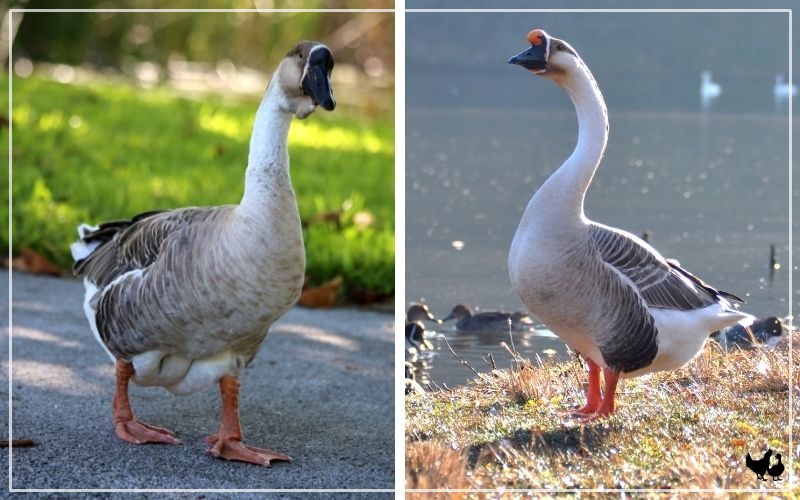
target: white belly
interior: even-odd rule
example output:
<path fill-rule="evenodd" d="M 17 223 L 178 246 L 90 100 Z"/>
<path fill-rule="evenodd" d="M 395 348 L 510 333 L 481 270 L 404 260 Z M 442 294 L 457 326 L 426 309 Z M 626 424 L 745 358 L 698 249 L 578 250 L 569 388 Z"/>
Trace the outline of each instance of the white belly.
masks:
<path fill-rule="evenodd" d="M 163 386 L 173 393 L 183 395 L 190 394 L 215 383 L 224 375 L 237 376 L 241 368 L 245 366 L 246 361 L 242 356 L 231 351 L 226 351 L 210 357 L 193 360 L 169 354 L 156 350 L 152 350 L 133 357 L 132 362 L 134 366 L 135 373 L 132 380 L 138 385 L 147 386 Z"/>
<path fill-rule="evenodd" d="M 624 378 L 634 377 L 657 371 L 677 369 L 687 364 L 699 354 L 711 333 L 739 322 L 747 323 L 752 322 L 752 316 L 745 313 L 725 310 L 720 304 L 713 304 L 704 308 L 690 311 L 682 311 L 651 308 L 650 312 L 654 319 L 658 334 L 658 352 L 656 357 L 650 365 L 634 372 L 623 374 Z"/>

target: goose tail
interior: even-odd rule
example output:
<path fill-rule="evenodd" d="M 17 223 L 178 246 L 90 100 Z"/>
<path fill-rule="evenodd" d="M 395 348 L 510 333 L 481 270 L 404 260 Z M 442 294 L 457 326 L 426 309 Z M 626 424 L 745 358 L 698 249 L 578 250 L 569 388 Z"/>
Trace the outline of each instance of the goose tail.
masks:
<path fill-rule="evenodd" d="M 96 226 L 92 226 L 81 223 L 77 229 L 79 239 L 70 245 L 70 250 L 74 261 L 77 263 L 85 259 L 89 256 L 100 246 L 102 242 L 97 240 L 88 242 L 87 237 L 100 229 Z"/>
<path fill-rule="evenodd" d="M 736 322 L 743 327 L 750 327 L 756 319 L 756 317 L 737 308 L 739 307 L 730 302 L 743 303 L 745 301 L 730 293 L 722 291 L 718 291 L 717 294 L 718 303 L 720 306 L 722 314 L 732 318 L 737 318 Z"/>

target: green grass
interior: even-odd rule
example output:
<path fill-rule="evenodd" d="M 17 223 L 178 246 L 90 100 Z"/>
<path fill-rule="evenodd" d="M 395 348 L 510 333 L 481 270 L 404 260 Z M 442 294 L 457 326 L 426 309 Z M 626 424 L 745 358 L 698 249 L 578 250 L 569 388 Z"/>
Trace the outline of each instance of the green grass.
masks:
<path fill-rule="evenodd" d="M 258 101 L 226 103 L 214 96 L 193 100 L 177 97 L 167 89 L 144 90 L 124 85 L 103 83 L 86 86 L 65 85 L 33 77 L 13 80 L 13 253 L 29 246 L 66 270 L 72 265 L 68 249 L 78 223 L 122 219 L 147 210 L 237 203 L 241 197 L 251 129 Z M 319 213 L 342 211 L 341 224 L 312 223 L 305 230 L 309 281 L 315 285 L 341 274 L 346 293 L 368 292 L 391 295 L 394 290 L 394 135 L 392 119 L 366 121 L 348 117 L 340 108 L 330 114 L 320 110 L 304 121 L 294 120 L 290 134 L 291 175 L 304 221 Z M 365 227 L 352 224 L 358 211 L 374 215 L 375 224 Z M 8 242 L 8 230 L 2 226 L 0 238 Z M 7 94 L 8 79 L 2 78 L 3 94 Z M 3 139 L 7 143 L 7 129 L 2 129 Z"/>
<path fill-rule="evenodd" d="M 585 402 L 581 386 L 587 377 L 580 362 L 549 363 L 537 368 L 525 363 L 522 369 L 487 372 L 467 386 L 446 392 L 442 391 L 406 398 L 406 487 L 418 489 L 530 488 L 553 489 L 733 489 L 788 488 L 789 438 L 788 404 L 789 378 L 789 343 L 772 350 L 762 349 L 723 353 L 716 343 L 710 343 L 698 358 L 683 369 L 622 381 L 617 393 L 617 412 L 610 417 L 583 425 L 563 414 Z M 762 482 L 744 465 L 747 452 L 759 460 L 767 446 L 781 454 L 786 468 L 781 482 Z M 795 477 L 800 470 L 800 460 L 794 460 Z M 795 374 L 799 364 L 794 356 Z M 795 353 L 800 344 L 795 337 Z"/>

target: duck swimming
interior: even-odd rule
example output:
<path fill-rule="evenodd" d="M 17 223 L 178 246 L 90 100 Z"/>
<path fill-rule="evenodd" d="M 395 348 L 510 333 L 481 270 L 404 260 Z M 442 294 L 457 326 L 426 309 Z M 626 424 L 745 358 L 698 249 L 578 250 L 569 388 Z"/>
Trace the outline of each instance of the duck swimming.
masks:
<path fill-rule="evenodd" d="M 421 304 L 412 304 L 407 311 L 406 320 L 408 322 L 418 321 L 419 322 L 430 321 L 441 324 L 442 320 L 437 320 L 427 305 Z"/>
<path fill-rule="evenodd" d="M 743 349 L 749 349 L 761 344 L 770 347 L 778 345 L 782 340 L 786 338 L 786 332 L 788 329 L 780 319 L 776 317 L 768 317 L 761 319 L 755 320 L 752 325 L 745 327 L 739 324 L 735 324 L 712 334 L 711 338 L 719 343 L 724 349 L 728 350 L 737 347 Z"/>
<path fill-rule="evenodd" d="M 425 389 L 416 381 L 416 369 L 413 364 L 409 362 L 405 362 L 404 391 L 405 396 L 416 395 L 425 395 Z"/>
<path fill-rule="evenodd" d="M 459 304 L 454 306 L 449 315 L 441 320 L 444 322 L 454 319 L 456 320 L 456 329 L 461 331 L 478 332 L 507 333 L 511 328 L 511 331 L 528 331 L 533 325 L 530 317 L 525 314 L 518 312 L 510 313 L 495 311 L 491 311 L 475 313 L 467 306 L 463 304 Z"/>
<path fill-rule="evenodd" d="M 651 246 L 633 234 L 589 220 L 584 214 L 584 197 L 605 150 L 608 136 L 608 117 L 603 97 L 587 65 L 567 42 L 550 36 L 544 30 L 535 29 L 526 36 L 530 47 L 507 61 L 555 83 L 569 95 L 576 109 L 579 127 L 577 145 L 569 157 L 534 194 L 524 211 L 510 248 L 508 263 L 511 285 L 526 306 L 568 345 L 586 360 L 589 380 L 586 404 L 574 412 L 588 421 L 614 412 L 616 387 L 619 378 L 640 376 L 654 371 L 676 369 L 691 361 L 701 350 L 710 333 L 740 322 L 752 322 L 753 317 L 734 308 L 731 302 L 744 302 L 735 295 L 713 288 L 672 261 L 668 261 Z M 605 391 L 601 393 L 600 372 L 605 380 Z"/>
<path fill-rule="evenodd" d="M 115 364 L 116 390 L 112 404 L 116 435 L 128 443 L 179 443 L 171 431 L 139 421 L 134 416 L 128 396 L 129 381 L 145 386 L 161 386 L 176 394 L 189 394 L 218 383 L 223 405 L 219 432 L 206 438 L 207 452 L 216 457 L 269 466 L 272 460 L 291 461 L 288 455 L 243 444 L 238 411 L 239 375 L 257 354 L 271 325 L 297 301 L 304 281 L 305 253 L 297 203 L 289 175 L 288 134 L 292 119 L 308 117 L 319 106 L 330 111 L 336 107 L 329 80 L 334 63 L 330 50 L 320 42 L 303 41 L 294 46 L 276 68 L 255 117 L 241 202 L 237 205 L 186 208 L 140 214 L 129 220 L 103 223 L 95 227 L 83 224 L 78 227 L 79 240 L 71 245 L 75 274 L 84 278 L 85 292 L 84 311 L 94 335 Z"/>
<path fill-rule="evenodd" d="M 406 351 L 410 354 L 418 354 L 422 351 L 429 350 L 433 350 L 433 346 L 430 341 L 426 339 L 426 330 L 424 324 L 415 320 L 414 322 L 406 323 L 405 328 Z"/>
<path fill-rule="evenodd" d="M 408 309 L 406 318 L 405 329 L 406 353 L 415 356 L 426 350 L 433 350 L 433 346 L 430 341 L 426 338 L 427 332 L 424 321 L 432 321 L 438 324 L 442 321 L 436 319 L 426 304 L 413 304 Z"/>

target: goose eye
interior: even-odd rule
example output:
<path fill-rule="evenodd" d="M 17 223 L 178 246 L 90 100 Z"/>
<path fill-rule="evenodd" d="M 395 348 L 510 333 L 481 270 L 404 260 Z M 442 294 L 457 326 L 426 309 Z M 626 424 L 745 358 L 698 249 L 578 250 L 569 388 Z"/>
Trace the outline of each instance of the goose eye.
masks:
<path fill-rule="evenodd" d="M 559 51 L 563 51 L 565 48 L 563 44 L 560 43 L 556 45 L 556 49 Z"/>

